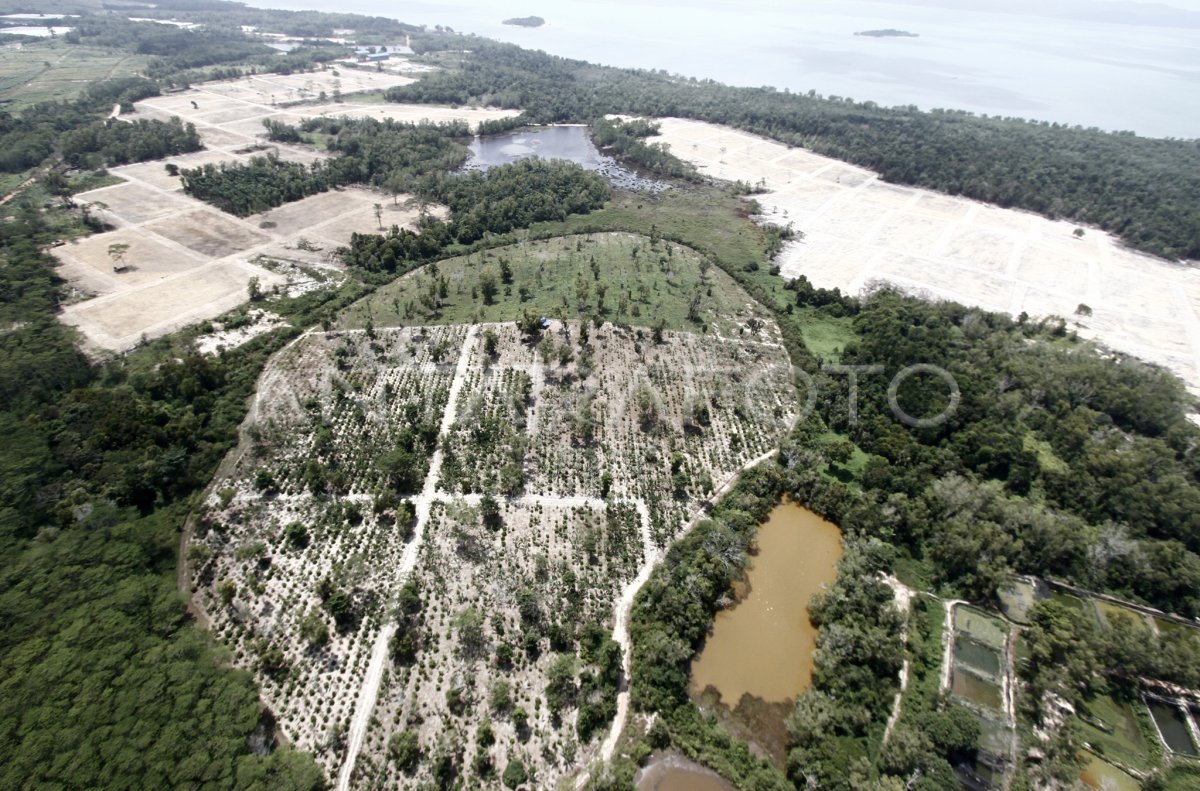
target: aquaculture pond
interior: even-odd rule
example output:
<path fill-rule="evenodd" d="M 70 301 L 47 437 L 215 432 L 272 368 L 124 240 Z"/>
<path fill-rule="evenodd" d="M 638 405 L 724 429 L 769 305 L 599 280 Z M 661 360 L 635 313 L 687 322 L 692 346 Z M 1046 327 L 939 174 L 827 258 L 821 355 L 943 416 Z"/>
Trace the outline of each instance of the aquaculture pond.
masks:
<path fill-rule="evenodd" d="M 1182 755 L 1197 756 L 1197 750 L 1192 741 L 1183 711 L 1176 705 L 1150 699 L 1148 706 L 1152 717 L 1165 743 L 1171 751 Z"/>
<path fill-rule="evenodd" d="M 956 636 L 954 654 L 955 661 L 970 667 L 992 678 L 998 678 L 1000 674 L 1000 656 L 998 651 L 975 640 L 960 635 Z"/>
<path fill-rule="evenodd" d="M 1120 769 L 1089 752 L 1085 752 L 1082 756 L 1085 765 L 1080 774 L 1080 779 L 1086 786 L 1099 791 L 1138 791 L 1142 785 L 1134 778 Z"/>
<path fill-rule="evenodd" d="M 951 688 L 953 693 L 984 707 L 996 710 L 1002 710 L 1001 689 L 999 685 L 983 679 L 956 666 L 953 671 L 953 675 Z"/>
<path fill-rule="evenodd" d="M 491 137 L 477 137 L 471 145 L 471 158 L 467 164 L 468 168 L 481 170 L 534 156 L 547 160 L 557 159 L 570 161 L 604 176 L 615 186 L 627 189 L 656 193 L 669 188 L 665 183 L 643 177 L 621 165 L 614 159 L 601 153 L 593 143 L 585 126 L 546 126 Z"/>

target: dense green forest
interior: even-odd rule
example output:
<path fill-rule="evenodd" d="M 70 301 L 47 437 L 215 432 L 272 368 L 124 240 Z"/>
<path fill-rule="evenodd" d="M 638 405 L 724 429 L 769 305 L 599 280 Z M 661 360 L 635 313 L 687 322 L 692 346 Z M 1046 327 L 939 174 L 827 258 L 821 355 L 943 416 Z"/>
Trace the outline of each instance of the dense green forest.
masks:
<path fill-rule="evenodd" d="M 1200 147 L 1193 141 L 1162 140 L 1012 119 L 988 118 L 952 111 L 925 112 L 795 94 L 770 88 L 739 88 L 657 72 L 602 67 L 482 39 L 442 35 L 414 38 L 414 45 L 432 51 L 468 48 L 472 52 L 458 65 L 456 55 L 446 55 L 446 68 L 410 85 L 389 89 L 390 100 L 462 104 L 474 102 L 521 109 L 537 122 L 590 121 L 609 113 L 686 117 L 730 125 L 873 169 L 889 180 L 1097 225 L 1118 235 L 1133 247 L 1169 258 L 1200 258 L 1200 209 L 1193 197 L 1200 192 Z"/>

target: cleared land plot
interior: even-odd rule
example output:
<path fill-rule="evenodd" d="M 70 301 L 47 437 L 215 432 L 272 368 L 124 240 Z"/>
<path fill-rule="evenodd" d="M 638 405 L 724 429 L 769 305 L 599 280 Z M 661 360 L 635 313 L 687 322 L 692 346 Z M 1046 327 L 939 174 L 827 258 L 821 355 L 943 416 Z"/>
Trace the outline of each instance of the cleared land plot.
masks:
<path fill-rule="evenodd" d="M 678 156 L 717 178 L 764 184 L 772 192 L 755 196 L 768 220 L 782 225 L 792 221 L 807 237 L 784 252 L 779 259 L 784 277 L 808 276 L 816 286 L 858 293 L 875 281 L 886 281 L 920 294 L 1018 314 L 1064 316 L 1076 323 L 1081 333 L 1116 349 L 1168 367 L 1196 391 L 1200 388 L 1200 271 L 1127 250 L 1114 237 L 1092 228 L 1076 239 L 1074 225 L 919 189 L 883 184 L 873 172 L 725 127 L 690 120 L 661 118 L 661 139 Z M 1092 318 L 1074 315 L 1081 303 L 1094 309 Z"/>
<path fill-rule="evenodd" d="M 331 250 L 348 242 L 351 233 L 377 231 L 374 205 L 380 204 L 384 226 L 413 227 L 419 214 L 407 195 L 393 197 L 356 187 L 317 194 L 261 215 L 240 219 L 218 211 L 178 191 L 179 179 L 166 174 L 166 161 L 188 167 L 228 157 L 212 152 L 201 152 L 167 160 L 113 168 L 127 182 L 79 194 L 78 200 L 119 228 L 51 250 L 62 261 L 61 274 L 70 281 L 79 295 L 105 297 L 65 308 L 63 320 L 80 328 L 93 346 L 118 351 L 134 347 L 144 337 L 151 338 L 180 329 L 188 323 L 213 318 L 247 300 L 249 279 L 257 277 L 264 292 L 295 280 L 257 265 L 260 254 L 284 262 L 326 264 Z M 117 261 L 109 251 L 113 244 L 129 246 Z M 444 207 L 432 206 L 429 211 L 442 215 Z M 112 269 L 117 264 L 127 268 L 119 274 Z"/>
<path fill-rule="evenodd" d="M 195 210 L 182 213 L 147 225 L 147 229 L 188 248 L 208 258 L 221 258 L 250 249 L 269 240 L 267 236 L 256 233 L 240 224 L 229 223 L 225 215 L 213 211 Z"/>
<path fill-rule="evenodd" d="M 114 78 L 133 76 L 140 73 L 149 61 L 149 56 L 133 55 L 100 47 L 68 44 L 60 39 L 0 47 L 0 106 L 9 111 L 20 110 L 36 103 L 74 99 L 91 82 L 99 76 Z"/>
<path fill-rule="evenodd" d="M 306 118 L 321 116 L 344 116 L 355 118 L 393 119 L 411 122 L 428 121 L 464 121 L 473 126 L 480 121 L 514 116 L 518 111 L 487 108 L 394 104 L 368 100 L 357 103 L 351 95 L 341 102 L 330 99 L 340 90 L 343 95 L 361 91 L 381 91 L 387 88 L 412 83 L 412 79 L 392 74 L 342 70 L 335 76 L 332 70 L 290 75 L 261 75 L 229 81 L 207 83 L 183 92 L 150 98 L 137 103 L 135 117 L 164 119 L 174 116 L 195 124 L 206 147 L 232 157 L 253 153 L 247 149 L 267 143 L 263 121 L 267 119 L 297 125 Z M 284 159 L 306 162 L 323 157 L 321 153 L 305 147 L 271 143 Z"/>
<path fill-rule="evenodd" d="M 61 315 L 63 321 L 77 327 L 95 344 L 103 348 L 117 350 L 133 348 L 144 338 L 160 337 L 193 323 L 217 316 L 234 308 L 246 301 L 248 281 L 257 276 L 265 289 L 283 280 L 267 271 L 243 262 L 222 262 L 201 266 L 143 287 L 136 287 L 67 307 Z"/>
<path fill-rule="evenodd" d="M 153 236 L 134 228 L 82 238 L 55 249 L 55 253 L 63 263 L 61 274 L 75 281 L 102 283 L 103 287 L 92 290 L 95 295 L 113 293 L 160 279 L 165 276 L 185 271 L 204 262 L 204 258 L 163 243 Z M 113 247 L 128 246 L 123 254 Z M 114 271 L 114 267 L 123 268 L 121 272 Z"/>
<path fill-rule="evenodd" d="M 126 225 L 138 225 L 190 207 L 187 198 L 163 194 L 161 190 L 144 184 L 128 182 L 87 192 L 81 196 L 85 201 L 93 204 L 94 210 L 103 214 L 108 213 L 120 218 Z M 160 164 L 159 169 L 166 175 L 165 171 Z"/>

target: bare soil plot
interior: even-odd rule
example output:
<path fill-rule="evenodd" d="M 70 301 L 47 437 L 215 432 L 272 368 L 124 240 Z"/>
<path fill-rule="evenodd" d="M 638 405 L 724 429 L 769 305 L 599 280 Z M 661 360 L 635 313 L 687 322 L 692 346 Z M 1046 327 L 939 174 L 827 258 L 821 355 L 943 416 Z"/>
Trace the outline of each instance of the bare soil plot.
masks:
<path fill-rule="evenodd" d="M 83 201 L 102 205 L 95 205 L 95 210 L 104 213 L 110 212 L 121 219 L 126 225 L 138 225 L 188 207 L 189 203 L 185 198 L 163 195 L 161 190 L 137 182 L 128 182 L 84 193 Z M 166 176 L 165 169 L 159 164 L 159 170 Z"/>
<path fill-rule="evenodd" d="M 62 274 L 71 279 L 75 277 L 87 278 L 88 273 L 79 272 L 79 266 L 92 270 L 108 287 L 92 292 L 98 294 L 113 293 L 195 267 L 204 262 L 204 258 L 165 244 L 135 228 L 131 228 L 84 238 L 55 249 L 55 254 L 63 261 Z M 127 250 L 117 258 L 109 252 L 113 246 L 127 246 Z M 115 272 L 113 267 L 120 267 L 123 271 Z"/>
<path fill-rule="evenodd" d="M 100 347 L 113 350 L 131 349 L 145 338 L 161 337 L 196 322 L 222 314 L 246 302 L 249 278 L 258 277 L 265 288 L 283 280 L 267 271 L 242 262 L 220 262 L 189 269 L 177 275 L 159 280 L 145 286 L 129 288 L 65 308 L 61 316 L 64 322 L 78 327 L 91 342 Z"/>
<path fill-rule="evenodd" d="M 673 153 L 714 177 L 765 185 L 771 192 L 754 197 L 763 207 L 766 220 L 781 224 L 793 223 L 807 238 L 784 251 L 779 260 L 784 277 L 807 275 L 814 285 L 857 293 L 877 281 L 890 282 L 912 292 L 1016 314 L 1059 315 L 1072 321 L 1082 334 L 1115 349 L 1165 366 L 1180 376 L 1194 391 L 1200 390 L 1200 270 L 1131 251 L 1110 235 L 1090 227 L 1078 238 L 1076 225 L 924 190 L 882 183 L 873 172 L 725 127 L 690 120 L 661 118 L 662 141 L 670 145 Z M 1080 304 L 1090 306 L 1094 316 L 1075 315 Z"/>
<path fill-rule="evenodd" d="M 214 211 L 200 209 L 187 212 L 146 225 L 147 229 L 210 258 L 220 258 L 244 251 L 268 241 L 268 237 L 250 230 L 242 224 L 228 222 L 227 216 Z"/>

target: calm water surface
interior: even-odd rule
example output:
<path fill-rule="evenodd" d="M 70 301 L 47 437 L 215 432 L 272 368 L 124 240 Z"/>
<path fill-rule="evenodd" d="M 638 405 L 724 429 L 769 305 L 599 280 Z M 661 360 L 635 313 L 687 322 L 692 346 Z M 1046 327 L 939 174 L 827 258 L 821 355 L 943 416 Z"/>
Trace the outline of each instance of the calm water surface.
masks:
<path fill-rule="evenodd" d="M 563 0 L 550 4 L 499 5 L 491 0 L 422 1 L 400 4 L 375 0 L 252 0 L 251 5 L 364 13 L 400 18 L 407 23 L 445 26 L 564 56 L 610 65 L 656 69 L 743 86 L 763 86 L 840 96 L 887 105 L 916 105 L 924 109 L 948 108 L 1133 131 L 1149 136 L 1200 137 L 1200 15 L 1193 10 L 1142 15 L 1150 24 L 1130 24 L 1128 6 L 1116 3 L 1073 4 L 1052 0 L 1042 2 L 930 0 L 843 0 L 666 0 Z M 895 27 L 920 34 L 918 38 L 872 38 L 852 35 L 857 31 Z M 542 28 L 528 29 L 500 24 L 505 17 L 535 13 L 548 20 Z M 1193 8 L 1194 0 L 1175 0 L 1174 5 Z"/>
<path fill-rule="evenodd" d="M 817 632 L 808 618 L 808 603 L 813 595 L 836 578 L 836 565 L 842 554 L 841 534 L 836 526 L 797 504 L 786 503 L 777 507 L 758 531 L 758 552 L 748 573 L 749 593 L 736 605 L 717 614 L 711 635 L 692 667 L 692 690 L 697 695 L 714 688 L 725 706 L 735 707 L 745 694 L 771 703 L 791 701 L 810 684 L 813 668 L 812 658 Z"/>

